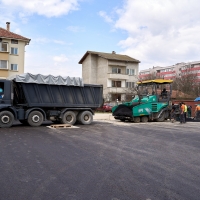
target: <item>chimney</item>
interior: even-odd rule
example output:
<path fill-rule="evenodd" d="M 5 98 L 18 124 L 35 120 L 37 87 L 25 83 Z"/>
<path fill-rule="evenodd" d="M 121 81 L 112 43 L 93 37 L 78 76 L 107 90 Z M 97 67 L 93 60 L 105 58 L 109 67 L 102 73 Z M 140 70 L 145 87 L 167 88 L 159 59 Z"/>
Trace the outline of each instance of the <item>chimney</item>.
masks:
<path fill-rule="evenodd" d="M 112 51 L 112 54 L 116 54 L 116 52 L 114 51 Z"/>
<path fill-rule="evenodd" d="M 6 22 L 7 26 L 7 31 L 10 31 L 10 22 Z"/>

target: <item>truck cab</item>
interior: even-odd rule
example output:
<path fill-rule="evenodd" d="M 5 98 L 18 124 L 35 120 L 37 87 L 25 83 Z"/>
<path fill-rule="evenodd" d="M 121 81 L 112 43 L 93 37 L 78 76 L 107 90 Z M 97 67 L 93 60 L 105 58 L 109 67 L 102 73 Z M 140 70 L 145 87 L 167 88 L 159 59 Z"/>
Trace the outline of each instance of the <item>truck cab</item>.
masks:
<path fill-rule="evenodd" d="M 5 107 L 11 106 L 13 102 L 13 97 L 12 82 L 8 80 L 4 79 L 0 79 L 0 89 L 1 87 L 0 96 L 0 108 Z"/>

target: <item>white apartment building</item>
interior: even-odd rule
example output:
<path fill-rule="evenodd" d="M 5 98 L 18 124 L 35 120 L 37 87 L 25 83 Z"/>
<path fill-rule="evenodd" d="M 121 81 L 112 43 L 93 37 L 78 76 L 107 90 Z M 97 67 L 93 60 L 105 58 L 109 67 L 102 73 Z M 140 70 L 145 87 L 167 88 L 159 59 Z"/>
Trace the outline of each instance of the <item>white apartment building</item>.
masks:
<path fill-rule="evenodd" d="M 126 101 L 129 94 L 130 96 L 129 90 L 134 87 L 137 81 L 139 66 L 140 61 L 130 57 L 126 55 L 117 54 L 113 51 L 112 53 L 105 53 L 101 52 L 87 51 L 84 55 L 79 62 L 79 64 L 82 64 L 82 76 L 84 83 L 89 84 L 102 84 L 104 89 L 103 92 L 105 102 L 113 102 L 117 100 L 119 101 Z"/>
<path fill-rule="evenodd" d="M 177 64 L 165 67 L 155 67 L 139 71 L 139 79 L 142 80 L 152 76 L 153 77 L 161 78 L 166 79 L 173 79 L 178 76 L 179 77 L 186 74 L 187 73 L 193 73 L 197 75 L 198 79 L 197 81 L 200 82 L 200 61 L 193 61 L 195 62 L 190 62 L 186 63 L 182 62 L 183 63 L 177 63 Z"/>

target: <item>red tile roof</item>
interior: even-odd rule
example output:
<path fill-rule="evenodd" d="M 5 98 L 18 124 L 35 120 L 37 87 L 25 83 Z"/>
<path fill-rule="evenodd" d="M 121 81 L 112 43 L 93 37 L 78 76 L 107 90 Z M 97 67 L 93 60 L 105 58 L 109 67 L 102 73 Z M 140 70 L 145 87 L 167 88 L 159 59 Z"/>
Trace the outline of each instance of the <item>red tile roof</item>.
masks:
<path fill-rule="evenodd" d="M 22 40 L 30 42 L 31 39 L 27 38 L 22 36 L 9 31 L 5 29 L 0 27 L 0 38 L 4 38 L 15 39 Z"/>

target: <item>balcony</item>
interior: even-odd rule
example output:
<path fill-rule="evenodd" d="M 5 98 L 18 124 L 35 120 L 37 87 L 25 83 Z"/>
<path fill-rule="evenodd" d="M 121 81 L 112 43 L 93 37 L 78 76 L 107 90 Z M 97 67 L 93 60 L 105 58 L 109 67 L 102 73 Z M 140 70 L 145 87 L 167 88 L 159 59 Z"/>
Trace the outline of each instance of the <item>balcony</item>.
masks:
<path fill-rule="evenodd" d="M 128 80 L 129 79 L 129 75 L 116 73 L 109 73 L 107 77 L 110 79 L 121 80 Z"/>
<path fill-rule="evenodd" d="M 125 87 L 111 87 L 109 88 L 108 86 L 107 91 L 109 93 L 126 93 L 127 88 Z"/>

